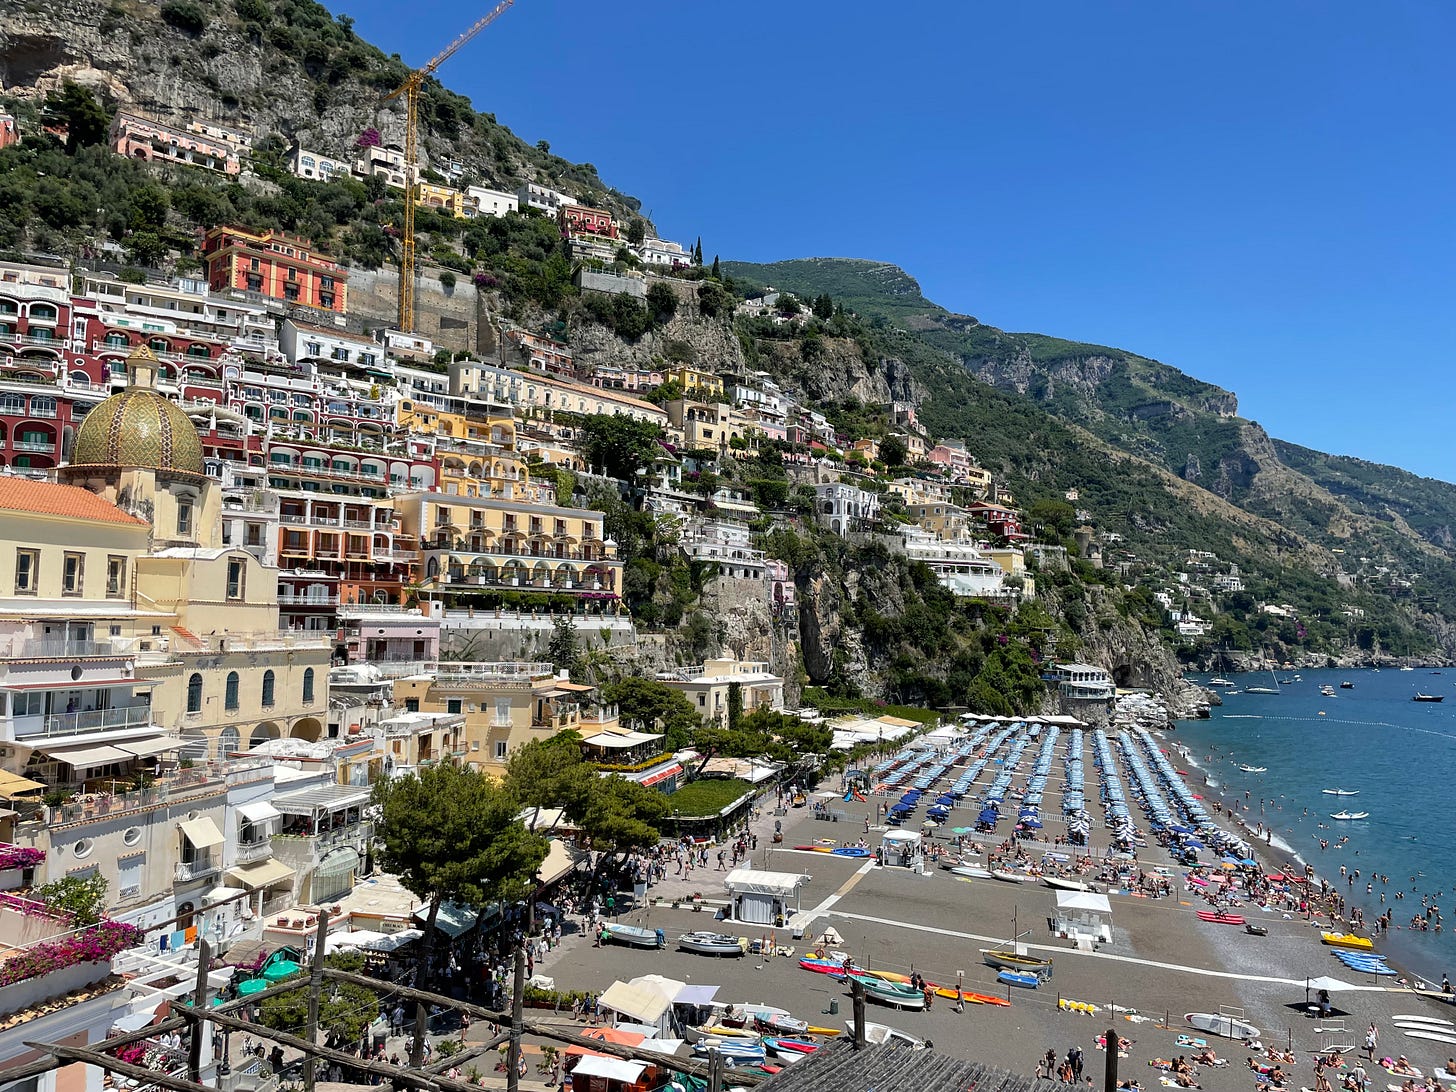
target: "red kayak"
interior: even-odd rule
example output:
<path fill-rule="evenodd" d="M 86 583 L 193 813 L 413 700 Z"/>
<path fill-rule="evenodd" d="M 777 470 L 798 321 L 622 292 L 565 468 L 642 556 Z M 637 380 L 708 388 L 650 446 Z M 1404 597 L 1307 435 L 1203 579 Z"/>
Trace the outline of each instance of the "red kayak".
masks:
<path fill-rule="evenodd" d="M 1241 915 L 1203 910 L 1195 911 L 1200 920 L 1212 923 L 1239 926 L 1246 925 L 1246 919 Z"/>

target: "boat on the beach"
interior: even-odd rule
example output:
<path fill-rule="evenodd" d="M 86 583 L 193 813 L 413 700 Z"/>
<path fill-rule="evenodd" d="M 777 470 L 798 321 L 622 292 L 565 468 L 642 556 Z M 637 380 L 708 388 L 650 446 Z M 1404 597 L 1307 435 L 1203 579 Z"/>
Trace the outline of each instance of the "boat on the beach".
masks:
<path fill-rule="evenodd" d="M 940 997 L 952 1000 L 956 1000 L 958 996 L 963 1002 L 987 1005 L 1008 1007 L 1011 1003 L 1002 997 L 966 990 L 962 987 L 958 993 L 957 988 L 945 986 L 933 986 L 934 993 Z"/>
<path fill-rule="evenodd" d="M 751 1039 L 711 1037 L 703 1039 L 693 1045 L 694 1053 L 706 1054 L 711 1050 L 716 1050 L 724 1059 L 735 1063 L 763 1061 L 766 1056 L 764 1044 L 756 1037 Z"/>
<path fill-rule="evenodd" d="M 1184 1014 L 1185 1021 L 1197 1029 L 1227 1038 L 1246 1040 L 1258 1040 L 1260 1033 L 1258 1027 L 1234 1016 L 1218 1013 L 1204 1013 L 1194 1012 Z"/>
<path fill-rule="evenodd" d="M 993 874 L 988 870 L 980 867 L 965 865 L 953 865 L 947 870 L 953 875 L 964 878 L 979 879 L 993 879 Z"/>
<path fill-rule="evenodd" d="M 1247 925 L 1246 919 L 1241 915 L 1223 912 L 1203 910 L 1198 910 L 1195 915 L 1204 922 L 1229 925 Z"/>
<path fill-rule="evenodd" d="M 1367 951 L 1373 951 L 1373 942 L 1369 939 L 1351 933 L 1337 934 L 1329 932 L 1321 932 L 1321 942 L 1332 947 L 1357 949 Z"/>
<path fill-rule="evenodd" d="M 1359 820 L 1369 818 L 1370 812 L 1358 812 L 1342 811 L 1337 813 L 1331 813 L 1330 818 L 1336 820 L 1344 821 Z"/>
<path fill-rule="evenodd" d="M 1044 875 L 1040 878 L 1046 886 L 1060 890 L 1091 892 L 1096 890 L 1092 884 L 1084 881 L 1064 877 Z"/>
<path fill-rule="evenodd" d="M 924 1041 L 914 1036 L 887 1025 L 867 1021 L 864 1025 L 865 1041 L 871 1045 L 885 1045 L 920 1050 L 927 1049 Z M 852 1035 L 854 1031 L 854 1021 L 846 1020 L 846 1027 Z"/>
<path fill-rule="evenodd" d="M 1263 937 L 1268 935 L 1268 931 L 1267 927 L 1245 922 L 1245 932 L 1250 935 Z"/>
<path fill-rule="evenodd" d="M 1019 944 L 1016 950 L 1006 949 L 981 949 L 984 962 L 991 967 L 1025 973 L 1033 973 L 1043 977 L 1050 977 L 1053 970 L 1053 961 L 1049 958 L 1042 958 L 1028 955 Z"/>
<path fill-rule="evenodd" d="M 801 1060 L 818 1049 L 818 1044 L 808 1041 L 787 1037 L 765 1037 L 762 1044 L 779 1059 L 788 1065 Z"/>
<path fill-rule="evenodd" d="M 1333 789 L 1322 789 L 1323 794 L 1341 797 L 1347 797 L 1359 795 L 1360 790 L 1347 790 L 1337 788 Z"/>
<path fill-rule="evenodd" d="M 657 949 L 665 947 L 665 934 L 663 930 L 641 927 L 618 923 L 606 923 L 601 929 L 602 939 L 632 946 Z"/>
<path fill-rule="evenodd" d="M 1243 772 L 1252 774 L 1257 773 L 1262 773 L 1267 772 L 1267 767 L 1239 764 L 1237 768 Z"/>
<path fill-rule="evenodd" d="M 1037 989 L 1043 980 L 1038 975 L 1007 970 L 1000 970 L 997 975 L 997 981 L 1022 988 Z"/>
<path fill-rule="evenodd" d="M 681 949 L 700 954 L 719 956 L 742 956 L 745 952 L 746 945 L 741 943 L 738 938 L 724 934 L 702 931 L 697 931 L 679 936 L 678 944 Z"/>
<path fill-rule="evenodd" d="M 915 987 L 870 976 L 856 976 L 855 980 L 863 987 L 867 997 L 893 1007 L 915 1010 L 923 1010 L 926 1005 L 925 993 Z"/>
<path fill-rule="evenodd" d="M 1412 700 L 1416 702 L 1439 703 L 1444 701 L 1444 695 L 1430 695 L 1418 692 L 1413 696 Z"/>
<path fill-rule="evenodd" d="M 1417 1015 L 1408 1015 L 1398 1014 L 1391 1018 L 1395 1024 L 1409 1023 L 1430 1024 L 1440 1027 L 1456 1029 L 1456 1024 L 1449 1020 L 1439 1018 Z"/>
<path fill-rule="evenodd" d="M 1024 874 L 1002 869 L 992 869 L 990 872 L 991 878 L 1004 882 L 1019 884 L 1023 883 L 1028 877 Z"/>

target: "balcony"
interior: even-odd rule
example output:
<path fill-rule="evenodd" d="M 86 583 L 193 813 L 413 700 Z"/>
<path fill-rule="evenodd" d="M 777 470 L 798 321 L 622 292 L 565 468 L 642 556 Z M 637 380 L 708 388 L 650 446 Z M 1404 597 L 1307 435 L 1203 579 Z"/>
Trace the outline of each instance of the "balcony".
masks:
<path fill-rule="evenodd" d="M 50 454 L 55 452 L 57 443 L 53 440 L 48 441 L 26 440 L 13 440 L 10 445 L 11 449 L 18 452 L 29 452 Z"/>
<path fill-rule="evenodd" d="M 29 417 L 45 419 L 54 419 L 58 417 L 58 412 L 54 406 L 36 406 L 33 401 L 29 413 Z"/>
<path fill-rule="evenodd" d="M 54 350 L 61 353 L 66 347 L 66 340 L 53 337 L 39 337 L 32 335 L 9 334 L 0 339 L 18 346 L 29 347 L 40 347 Z"/>
<path fill-rule="evenodd" d="M 200 857 L 191 862 L 179 862 L 175 867 L 175 882 L 184 883 L 199 881 L 214 876 L 220 872 L 220 864 L 209 857 Z"/>
<path fill-rule="evenodd" d="M 265 838 L 260 841 L 238 844 L 236 849 L 235 862 L 238 865 L 252 864 L 258 861 L 271 858 L 273 854 L 271 838 Z"/>
<path fill-rule="evenodd" d="M 203 763 L 156 780 L 137 790 L 103 794 L 91 794 L 88 798 L 49 809 L 49 821 L 52 826 L 112 817 L 169 803 L 225 794 L 229 786 L 272 780 L 273 763 L 265 758 L 229 762 Z"/>
<path fill-rule="evenodd" d="M 16 639 L 12 640 L 6 647 L 6 655 L 13 659 L 66 659 L 95 657 L 120 658 L 129 655 L 119 643 L 109 640 L 44 638 Z M 127 640 L 125 645 L 130 646 L 131 641 Z"/>
<path fill-rule="evenodd" d="M 311 594 L 300 595 L 289 593 L 280 593 L 278 597 L 279 606 L 329 608 L 337 607 L 339 598 L 337 594 L 329 594 L 325 595 Z"/>
<path fill-rule="evenodd" d="M 17 738 L 23 736 L 27 741 L 42 737 L 63 736 L 127 728 L 138 728 L 152 725 L 150 705 L 135 705 L 90 711 L 54 714 L 46 716 L 39 732 L 22 732 L 21 720 L 39 720 L 39 718 L 16 718 Z"/>

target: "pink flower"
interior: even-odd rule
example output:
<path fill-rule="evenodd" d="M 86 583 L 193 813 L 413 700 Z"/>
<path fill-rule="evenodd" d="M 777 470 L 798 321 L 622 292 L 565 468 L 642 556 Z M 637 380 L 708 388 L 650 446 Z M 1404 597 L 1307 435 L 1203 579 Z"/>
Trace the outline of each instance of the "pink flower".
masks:
<path fill-rule="evenodd" d="M 104 921 L 93 927 L 58 941 L 42 942 L 16 952 L 0 965 L 0 988 L 82 963 L 109 960 L 122 951 L 140 944 L 144 934 L 137 926 L 119 922 Z"/>

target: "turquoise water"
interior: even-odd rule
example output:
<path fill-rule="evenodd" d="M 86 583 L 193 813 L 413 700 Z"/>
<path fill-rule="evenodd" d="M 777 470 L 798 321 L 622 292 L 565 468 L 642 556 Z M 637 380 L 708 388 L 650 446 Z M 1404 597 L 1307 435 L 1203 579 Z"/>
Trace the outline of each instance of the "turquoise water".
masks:
<path fill-rule="evenodd" d="M 1364 906 L 1367 923 L 1393 907 L 1392 930 L 1376 947 L 1414 971 L 1438 982 L 1442 973 L 1456 974 L 1456 713 L 1456 670 L 1382 671 L 1305 670 L 1278 695 L 1230 694 L 1207 721 L 1181 721 L 1172 738 L 1190 748 L 1190 762 L 1197 764 L 1252 827 L 1261 817 L 1273 834 L 1326 879 L 1345 890 L 1349 905 Z M 1409 919 L 1424 912 L 1422 896 L 1439 909 L 1444 930 L 1412 931 Z M 1228 676 L 1237 688 L 1273 685 L 1268 672 Z M 1341 810 L 1370 812 L 1367 820 L 1344 822 L 1329 819 Z M 1445 695 L 1442 704 L 1412 702 L 1415 692 Z M 1358 797 L 1324 796 L 1324 788 L 1359 789 Z M 1236 769 L 1238 764 L 1269 767 L 1266 774 L 1249 774 Z M 1365 889 L 1372 873 L 1389 877 L 1388 885 L 1376 879 L 1370 894 Z M 1336 686 L 1336 697 L 1321 697 L 1320 684 Z M 1338 690 L 1341 680 L 1355 683 L 1353 690 Z M 1352 886 L 1347 877 L 1355 868 L 1361 873 Z"/>

